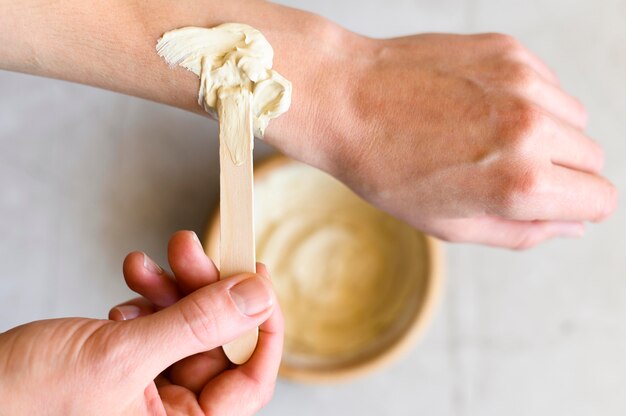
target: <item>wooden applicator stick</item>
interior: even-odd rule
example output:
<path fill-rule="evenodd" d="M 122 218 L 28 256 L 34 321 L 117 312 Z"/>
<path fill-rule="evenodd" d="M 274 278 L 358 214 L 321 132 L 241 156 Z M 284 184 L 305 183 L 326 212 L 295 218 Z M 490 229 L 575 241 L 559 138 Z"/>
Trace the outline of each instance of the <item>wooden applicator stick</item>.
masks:
<path fill-rule="evenodd" d="M 220 124 L 219 141 L 220 171 L 220 279 L 247 272 L 256 273 L 253 203 L 253 156 L 252 94 L 244 89 L 241 94 L 229 94 L 219 99 L 217 107 Z M 258 336 L 258 327 L 222 347 L 226 355 L 234 364 L 243 364 L 249 359 L 256 347 Z M 224 129 L 222 122 L 230 117 L 232 130 Z M 238 120 L 233 120 L 233 116 L 241 114 Z"/>

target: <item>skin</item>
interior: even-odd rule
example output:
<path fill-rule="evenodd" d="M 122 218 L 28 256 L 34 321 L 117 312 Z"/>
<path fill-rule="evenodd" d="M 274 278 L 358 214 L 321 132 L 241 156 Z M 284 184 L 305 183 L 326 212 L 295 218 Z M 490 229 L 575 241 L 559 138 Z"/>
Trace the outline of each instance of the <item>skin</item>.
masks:
<path fill-rule="evenodd" d="M 331 164 L 329 170 L 369 201 L 418 228 L 448 241 L 478 243 L 511 248 L 527 248 L 554 236 L 582 236 L 585 221 L 600 221 L 612 214 L 616 204 L 616 189 L 600 174 L 604 160 L 602 148 L 584 133 L 588 117 L 581 103 L 560 88 L 557 77 L 545 64 L 510 36 L 490 34 L 468 36 L 428 34 L 389 40 L 368 40 L 366 58 L 361 59 L 343 81 L 347 86 L 350 80 L 368 87 L 343 93 L 346 98 L 338 114 L 353 114 L 347 118 L 337 115 L 334 126 L 338 143 L 347 143 L 338 168 Z"/>
<path fill-rule="evenodd" d="M 124 262 L 124 276 L 129 287 L 142 296 L 114 307 L 107 320 L 71 318 L 33 322 L 0 334 L 0 399 L 3 414 L 18 415 L 40 414 L 45 407 L 47 414 L 80 415 L 252 415 L 268 402 L 272 395 L 282 352 L 283 336 L 283 318 L 273 292 L 266 268 L 259 263 L 256 275 L 240 275 L 220 281 L 217 268 L 205 255 L 194 233 L 184 230 L 175 234 L 169 242 L 168 255 L 173 274 L 166 273 L 141 252 L 129 253 Z M 231 365 L 219 346 L 260 324 L 259 345 L 250 360 L 241 366 Z M 239 282 L 254 280 L 261 288 L 259 296 L 267 296 L 268 306 L 262 311 L 249 317 L 238 310 L 228 291 Z"/>
<path fill-rule="evenodd" d="M 560 88 L 557 77 L 544 63 L 510 36 L 495 34 L 471 35 L 421 35 L 382 40 L 354 34 L 320 16 L 257 0 L 175 2 L 171 0 L 98 2 L 25 0 L 21 2 L 0 0 L 0 35 L 0 67 L 84 83 L 158 101 L 203 114 L 196 100 L 198 78 L 181 68 L 170 69 L 154 52 L 156 41 L 165 31 L 184 26 L 211 26 L 230 21 L 246 23 L 262 31 L 275 49 L 275 69 L 293 83 L 292 109 L 269 125 L 265 139 L 284 153 L 322 169 L 339 178 L 368 201 L 421 230 L 448 241 L 469 242 L 512 248 L 527 248 L 555 236 L 582 236 L 585 222 L 604 220 L 616 209 L 616 189 L 600 174 L 603 164 L 602 148 L 584 133 L 588 118 L 583 105 Z"/>

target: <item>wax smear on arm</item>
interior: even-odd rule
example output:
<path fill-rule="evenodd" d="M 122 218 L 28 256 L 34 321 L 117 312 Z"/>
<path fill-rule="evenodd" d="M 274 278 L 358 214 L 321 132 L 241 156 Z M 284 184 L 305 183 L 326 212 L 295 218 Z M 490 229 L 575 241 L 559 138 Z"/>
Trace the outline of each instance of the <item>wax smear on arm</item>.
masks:
<path fill-rule="evenodd" d="M 200 77 L 198 100 L 206 111 L 216 117 L 217 101 L 227 95 L 242 95 L 242 90 L 252 94 L 253 129 L 255 134 L 261 138 L 270 120 L 287 111 L 291 101 L 291 83 L 272 69 L 273 59 L 273 49 L 261 32 L 245 24 L 227 23 L 211 28 L 189 27 L 173 30 L 165 33 L 156 46 L 158 54 L 171 66 L 178 65 L 194 73 Z M 238 165 L 243 162 L 236 143 L 229 143 L 228 147 L 234 162 Z M 220 125 L 227 124 L 225 120 L 220 120 Z"/>

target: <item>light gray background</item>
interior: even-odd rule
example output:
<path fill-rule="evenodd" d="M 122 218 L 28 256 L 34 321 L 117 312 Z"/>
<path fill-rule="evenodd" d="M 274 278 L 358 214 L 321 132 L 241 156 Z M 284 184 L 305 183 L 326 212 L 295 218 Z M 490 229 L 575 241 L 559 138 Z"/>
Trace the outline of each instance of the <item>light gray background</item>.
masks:
<path fill-rule="evenodd" d="M 143 249 L 164 263 L 167 237 L 181 227 L 201 231 L 218 192 L 215 125 L 197 116 L 141 100 L 68 83 L 3 72 L 0 77 L 0 330 L 35 319 L 73 315 L 104 317 L 111 305 L 130 296 L 121 279 L 121 261 L 128 250 Z M 588 415 L 626 415 L 626 259 L 624 239 L 626 215 L 622 208 L 605 224 L 589 227 L 586 237 L 579 241 L 555 241 L 524 253 L 469 246 L 447 247 L 448 283 L 437 315 L 423 341 L 399 363 L 366 379 L 340 386 L 312 387 L 281 382 L 264 415 Z M 607 155 L 606 173 L 622 191 L 626 189 L 626 1 L 622 0 L 395 0 L 295 1 L 284 2 L 317 12 L 356 31 L 373 36 L 391 36 L 428 31 L 457 32 L 498 31 L 513 33 L 557 71 L 566 89 L 582 99 L 590 113 L 590 134 L 605 146 Z"/>

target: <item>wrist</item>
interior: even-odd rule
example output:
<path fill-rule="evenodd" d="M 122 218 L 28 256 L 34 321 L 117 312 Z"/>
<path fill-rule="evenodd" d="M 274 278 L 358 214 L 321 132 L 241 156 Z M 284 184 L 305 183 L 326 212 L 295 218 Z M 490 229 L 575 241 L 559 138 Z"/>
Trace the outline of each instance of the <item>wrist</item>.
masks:
<path fill-rule="evenodd" d="M 348 151 L 349 141 L 355 131 L 351 111 L 357 78 L 361 76 L 363 67 L 371 62 L 372 40 L 349 31 L 334 22 L 314 14 L 306 13 L 306 28 L 298 30 L 297 34 L 275 42 L 270 39 L 275 50 L 274 67 L 293 84 L 291 108 L 288 112 L 270 123 L 266 136 L 268 142 L 290 156 L 332 173 Z"/>

